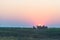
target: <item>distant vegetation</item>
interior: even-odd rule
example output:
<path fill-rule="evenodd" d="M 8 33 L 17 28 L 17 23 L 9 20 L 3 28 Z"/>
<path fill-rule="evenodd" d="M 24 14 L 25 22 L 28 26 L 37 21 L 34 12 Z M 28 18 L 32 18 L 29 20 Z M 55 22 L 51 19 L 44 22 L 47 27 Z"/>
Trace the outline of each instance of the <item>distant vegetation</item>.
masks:
<path fill-rule="evenodd" d="M 0 40 L 60 40 L 60 28 L 51 28 L 43 29 L 39 30 L 31 28 L 0 28 Z"/>

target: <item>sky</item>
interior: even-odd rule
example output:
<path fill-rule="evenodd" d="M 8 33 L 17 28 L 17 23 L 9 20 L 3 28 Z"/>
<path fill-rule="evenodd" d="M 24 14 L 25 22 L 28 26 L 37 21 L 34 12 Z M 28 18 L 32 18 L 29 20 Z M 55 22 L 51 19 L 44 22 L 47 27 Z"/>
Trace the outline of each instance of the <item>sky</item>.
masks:
<path fill-rule="evenodd" d="M 24 27 L 22 26 L 27 27 L 32 27 L 34 25 L 39 25 L 37 24 L 46 25 L 50 27 L 60 27 L 60 0 L 0 0 L 0 27 L 7 27 L 5 26 L 10 27 L 18 27 L 16 26 L 20 27 Z"/>

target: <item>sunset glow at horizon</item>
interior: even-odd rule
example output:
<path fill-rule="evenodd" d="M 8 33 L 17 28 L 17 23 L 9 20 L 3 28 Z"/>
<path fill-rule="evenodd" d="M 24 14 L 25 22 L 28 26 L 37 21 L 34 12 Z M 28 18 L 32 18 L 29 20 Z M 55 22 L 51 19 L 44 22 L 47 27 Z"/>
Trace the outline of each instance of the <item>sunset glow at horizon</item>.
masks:
<path fill-rule="evenodd" d="M 60 18 L 59 20 L 60 16 L 60 0 L 0 0 L 0 26 L 4 27 L 8 26 L 9 27 L 15 26 L 13 27 L 17 26 L 15 27 L 20 26 L 18 27 L 23 26 L 31 26 L 41 24 L 42 25 L 46 25 L 50 27 L 60 27 Z"/>

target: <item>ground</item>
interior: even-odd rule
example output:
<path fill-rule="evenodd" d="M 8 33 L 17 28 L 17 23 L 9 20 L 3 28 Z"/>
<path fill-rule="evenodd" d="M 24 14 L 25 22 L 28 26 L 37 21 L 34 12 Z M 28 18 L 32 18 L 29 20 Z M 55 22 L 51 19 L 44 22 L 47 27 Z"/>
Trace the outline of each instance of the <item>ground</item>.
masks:
<path fill-rule="evenodd" d="M 0 28 L 0 40 L 60 40 L 60 28 L 54 28 L 42 29 L 39 30 L 39 29 L 26 28 Z"/>

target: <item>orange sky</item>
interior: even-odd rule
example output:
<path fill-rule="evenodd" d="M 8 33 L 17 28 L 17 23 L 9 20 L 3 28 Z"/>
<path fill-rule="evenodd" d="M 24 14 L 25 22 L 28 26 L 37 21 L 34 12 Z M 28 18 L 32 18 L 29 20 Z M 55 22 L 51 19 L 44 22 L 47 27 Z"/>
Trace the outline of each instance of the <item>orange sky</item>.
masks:
<path fill-rule="evenodd" d="M 53 26 L 51 24 L 58 23 L 56 24 L 60 23 L 60 18 L 59 20 L 60 16 L 60 0 L 0 0 L 0 19 L 5 20 L 5 19 L 8 20 L 15 20 L 19 21 L 24 20 L 22 21 L 27 21 L 31 22 L 30 25 L 31 23 L 35 25 L 39 24 Z M 57 24 L 54 25 L 55 26 Z M 1 23 L 0 22 L 0 24 L 1 24 Z M 57 26 L 58 26 L 59 25 L 57 25 Z"/>

